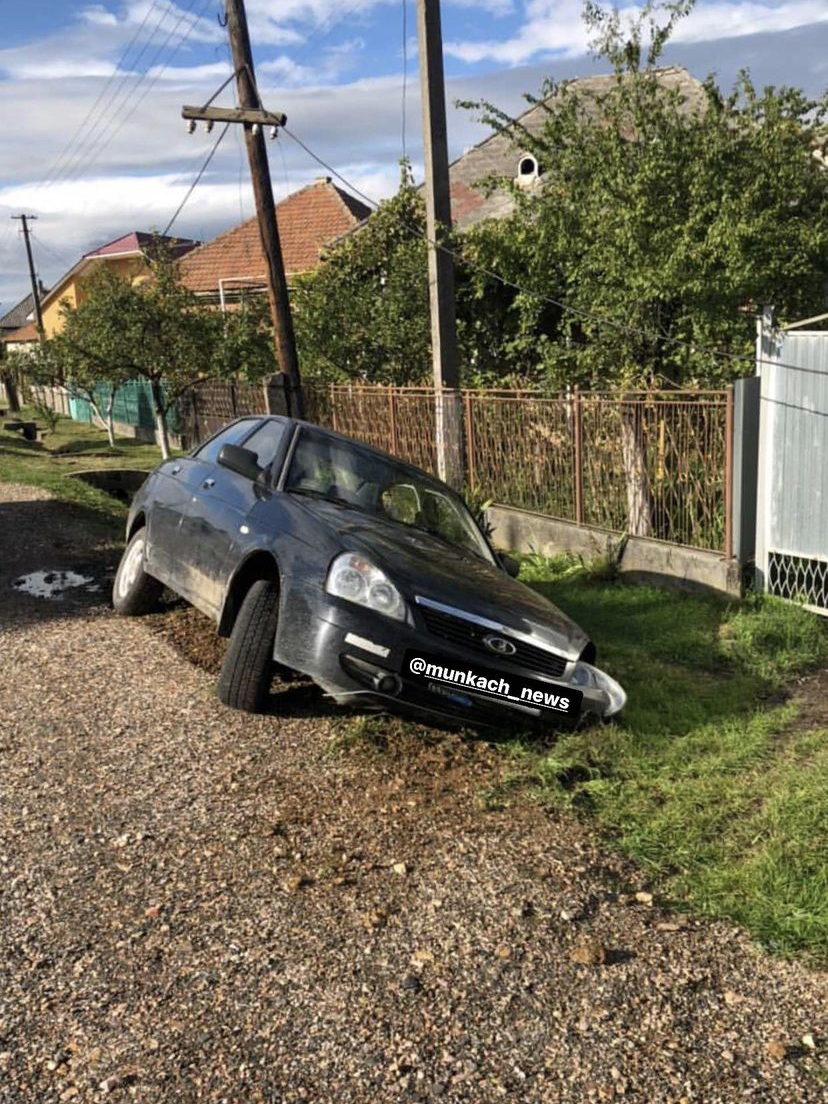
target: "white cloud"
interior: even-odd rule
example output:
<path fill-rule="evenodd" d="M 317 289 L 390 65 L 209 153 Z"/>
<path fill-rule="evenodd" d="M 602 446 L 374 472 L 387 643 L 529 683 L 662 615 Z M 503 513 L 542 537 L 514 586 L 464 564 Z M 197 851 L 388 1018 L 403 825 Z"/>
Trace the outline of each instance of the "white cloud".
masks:
<path fill-rule="evenodd" d="M 364 47 L 364 41 L 359 38 L 352 38 L 347 41 L 319 52 L 311 65 L 305 65 L 295 61 L 286 53 L 258 65 L 257 70 L 259 77 L 271 76 L 277 79 L 282 87 L 286 85 L 294 87 L 331 84 L 358 62 L 360 53 Z"/>
<path fill-rule="evenodd" d="M 485 11 L 496 17 L 502 17 L 511 14 L 515 9 L 515 5 L 514 0 L 448 0 L 447 6 L 462 8 L 471 8 L 477 11 Z"/>
<path fill-rule="evenodd" d="M 715 0 L 715 2 L 698 7 L 685 22 L 677 27 L 674 42 L 693 42 L 714 40 L 768 32 L 779 32 L 813 24 L 828 23 L 828 2 L 824 0 L 790 0 L 770 6 L 749 0 Z"/>
<path fill-rule="evenodd" d="M 587 51 L 589 35 L 581 19 L 582 0 L 530 0 L 525 5 L 525 19 L 516 34 L 507 39 L 453 41 L 445 44 L 445 53 L 467 63 L 491 61 L 509 65 L 522 64 L 537 56 L 549 53 L 564 57 L 579 56 Z M 698 42 L 787 30 L 801 26 L 828 22 L 828 2 L 824 0 L 781 0 L 768 4 L 753 0 L 701 0 L 690 16 L 678 25 L 673 41 L 678 42 Z M 633 18 L 641 12 L 638 5 L 621 6 L 622 17 Z"/>
<path fill-rule="evenodd" d="M 176 52 L 191 43 L 225 43 L 226 35 L 214 20 L 200 17 L 168 1 L 153 9 L 149 0 L 140 0 L 124 6 L 120 19 L 99 5 L 81 9 L 75 23 L 55 34 L 22 45 L 0 49 L 0 73 L 11 79 L 64 80 L 108 76 L 115 70 L 116 62 L 123 58 L 125 73 L 159 66 L 172 59 Z"/>
<path fill-rule="evenodd" d="M 95 4 L 81 10 L 79 17 L 88 23 L 95 25 L 101 25 L 116 26 L 118 21 L 116 16 L 107 10 L 100 4 Z"/>
<path fill-rule="evenodd" d="M 155 66 L 150 69 L 147 74 L 150 78 L 157 78 L 163 81 L 192 86 L 205 81 L 215 81 L 219 83 L 233 73 L 232 68 L 228 62 L 216 62 L 192 66 Z"/>

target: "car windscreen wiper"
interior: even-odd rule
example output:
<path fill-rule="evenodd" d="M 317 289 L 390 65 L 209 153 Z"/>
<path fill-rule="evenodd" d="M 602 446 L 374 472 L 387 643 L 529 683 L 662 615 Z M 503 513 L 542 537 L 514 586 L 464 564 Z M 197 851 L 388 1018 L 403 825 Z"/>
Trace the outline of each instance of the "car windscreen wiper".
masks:
<path fill-rule="evenodd" d="M 406 523 L 412 528 L 425 533 L 436 538 L 456 552 L 462 554 L 470 554 L 483 561 L 487 562 L 483 557 L 470 548 L 456 543 L 448 538 L 435 528 L 423 525 L 420 525 L 412 523 Z"/>

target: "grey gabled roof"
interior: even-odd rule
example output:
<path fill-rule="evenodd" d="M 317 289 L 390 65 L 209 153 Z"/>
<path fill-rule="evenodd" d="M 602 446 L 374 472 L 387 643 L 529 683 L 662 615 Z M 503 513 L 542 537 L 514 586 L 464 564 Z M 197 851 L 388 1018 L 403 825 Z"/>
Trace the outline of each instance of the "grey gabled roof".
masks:
<path fill-rule="evenodd" d="M 454 161 L 449 168 L 453 218 L 454 225 L 462 229 L 488 218 L 508 216 L 514 206 L 511 195 L 501 190 L 487 197 L 479 187 L 480 182 L 491 176 L 515 178 L 521 150 L 519 146 L 520 137 L 502 129 L 489 136 Z M 678 89 L 684 96 L 684 109 L 690 112 L 698 110 L 703 102 L 703 85 L 681 66 L 654 70 L 654 76 L 666 89 Z M 579 93 L 581 110 L 597 118 L 600 113 L 599 98 L 610 90 L 616 76 L 609 74 L 581 78 L 567 83 Z M 535 135 L 542 131 L 549 106 L 554 105 L 555 94 L 540 104 L 532 105 L 518 120 L 525 129 Z"/>
<path fill-rule="evenodd" d="M 0 329 L 4 332 L 10 332 L 24 326 L 29 317 L 33 313 L 34 307 L 33 296 L 30 292 L 26 297 L 13 307 L 4 315 L 0 319 Z M 47 290 L 41 282 L 40 286 L 41 296 L 45 295 Z"/>

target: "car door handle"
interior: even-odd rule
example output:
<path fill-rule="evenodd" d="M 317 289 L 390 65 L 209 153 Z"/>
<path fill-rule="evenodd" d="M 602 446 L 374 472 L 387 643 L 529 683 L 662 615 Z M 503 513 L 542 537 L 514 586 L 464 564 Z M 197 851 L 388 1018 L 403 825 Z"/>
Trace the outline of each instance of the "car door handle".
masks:
<path fill-rule="evenodd" d="M 215 483 L 215 478 L 209 478 L 204 480 L 202 484 L 202 488 L 208 489 L 213 487 Z"/>
<path fill-rule="evenodd" d="M 171 468 L 171 474 L 176 475 L 174 474 L 178 474 L 181 470 L 181 465 L 177 465 Z"/>

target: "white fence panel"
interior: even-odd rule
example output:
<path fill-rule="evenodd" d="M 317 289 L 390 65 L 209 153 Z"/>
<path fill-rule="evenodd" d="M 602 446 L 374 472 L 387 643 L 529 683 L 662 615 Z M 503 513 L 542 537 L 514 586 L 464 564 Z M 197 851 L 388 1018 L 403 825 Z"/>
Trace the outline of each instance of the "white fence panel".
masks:
<path fill-rule="evenodd" d="M 761 377 L 757 530 L 757 584 L 771 594 L 801 602 L 819 612 L 828 614 L 828 332 L 791 332 L 763 329 L 759 341 L 757 369 Z"/>

